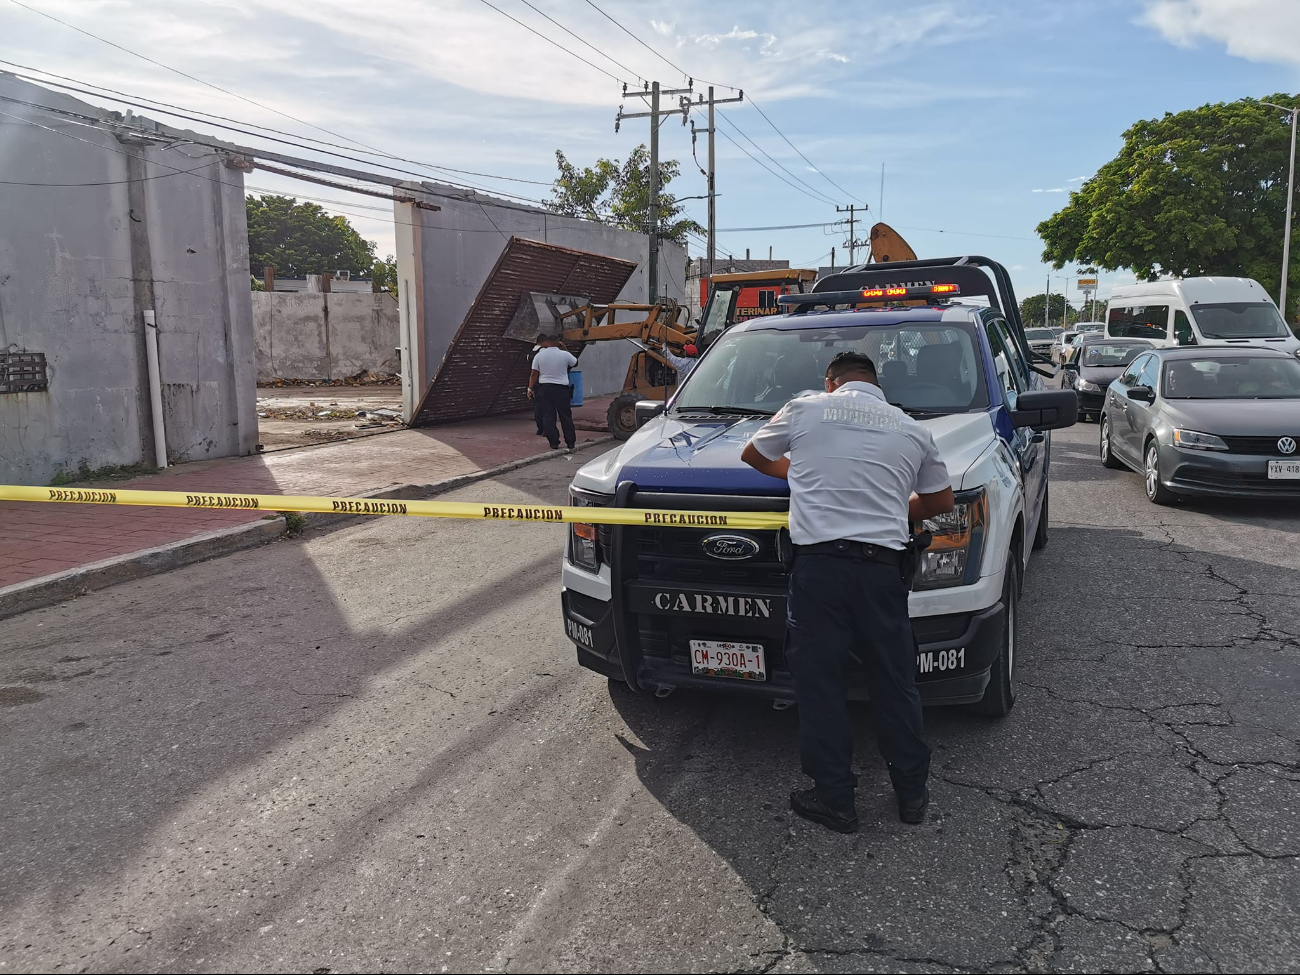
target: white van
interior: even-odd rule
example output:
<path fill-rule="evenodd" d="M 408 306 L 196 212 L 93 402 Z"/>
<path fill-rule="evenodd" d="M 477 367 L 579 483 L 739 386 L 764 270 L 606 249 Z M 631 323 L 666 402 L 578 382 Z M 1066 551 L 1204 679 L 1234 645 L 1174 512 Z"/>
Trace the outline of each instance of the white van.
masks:
<path fill-rule="evenodd" d="M 1143 338 L 1165 347 L 1199 345 L 1261 346 L 1300 354 L 1300 341 L 1286 324 L 1272 299 L 1259 283 L 1249 278 L 1215 276 L 1164 280 L 1114 288 L 1108 303 L 1105 333 L 1108 338 Z"/>

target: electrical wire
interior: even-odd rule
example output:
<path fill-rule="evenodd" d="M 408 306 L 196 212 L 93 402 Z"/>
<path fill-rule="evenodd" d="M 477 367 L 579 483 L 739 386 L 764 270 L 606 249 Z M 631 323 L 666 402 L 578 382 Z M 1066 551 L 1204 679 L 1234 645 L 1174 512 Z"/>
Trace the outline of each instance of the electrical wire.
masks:
<path fill-rule="evenodd" d="M 628 66 L 618 61 L 599 48 L 587 41 L 582 37 L 562 24 L 527 0 L 519 0 L 525 5 L 557 27 L 574 38 L 593 51 L 642 82 L 648 81 Z"/>
<path fill-rule="evenodd" d="M 755 148 L 793 179 L 799 183 L 814 199 L 819 199 L 826 204 L 834 206 L 838 203 L 832 198 L 813 187 L 769 153 L 764 147 L 760 145 L 738 126 L 739 125 L 724 112 L 717 110 L 717 117 L 722 119 Z"/>
<path fill-rule="evenodd" d="M 589 6 L 608 20 L 652 54 L 657 57 L 684 77 L 690 80 L 692 76 L 683 69 L 673 63 L 614 18 L 591 0 L 585 0 Z M 733 87 L 722 85 L 721 87 Z"/>
<path fill-rule="evenodd" d="M 561 50 L 617 82 L 625 83 L 624 79 L 616 76 L 554 40 L 496 6 L 487 0 L 480 0 L 483 4 Z M 19 0 L 12 0 L 13 3 Z"/>
<path fill-rule="evenodd" d="M 818 167 L 811 162 L 808 158 L 762 110 L 750 97 L 748 102 L 782 139 L 791 147 L 810 168 L 843 194 L 850 200 L 854 199 L 854 195 L 832 180 Z M 866 203 L 859 198 L 859 202 Z"/>
<path fill-rule="evenodd" d="M 341 144 L 292 133 L 240 119 L 224 116 L 110 88 L 99 84 L 10 61 L 0 58 L 0 63 L 26 71 L 39 73 L 84 87 L 58 83 L 47 78 L 15 73 L 15 76 L 32 82 L 102 98 L 109 94 L 122 103 L 151 111 L 163 111 L 168 114 L 285 144 L 317 151 L 316 147 L 288 140 L 298 139 L 336 149 L 349 148 Z M 386 153 L 363 150 L 372 155 L 421 166 L 431 170 L 499 180 L 545 186 L 554 185 L 548 182 L 456 168 Z M 409 171 L 340 153 L 326 153 L 359 162 L 405 173 Z M 222 125 L 218 122 L 233 123 L 251 129 L 258 129 L 289 139 L 278 139 L 260 132 L 248 132 L 233 125 Z M 166 108 L 178 111 L 167 112 Z"/>
<path fill-rule="evenodd" d="M 754 232 L 833 227 L 841 225 L 845 222 L 836 220 L 813 223 L 754 227 L 728 228 L 717 229 L 714 233 Z"/>
<path fill-rule="evenodd" d="M 725 138 L 739 149 L 752 160 L 768 172 L 792 188 L 822 204 L 827 204 L 827 200 L 813 194 L 787 179 L 778 172 L 765 164 L 752 153 L 743 145 L 731 137 L 726 131 L 719 129 L 717 133 Z"/>

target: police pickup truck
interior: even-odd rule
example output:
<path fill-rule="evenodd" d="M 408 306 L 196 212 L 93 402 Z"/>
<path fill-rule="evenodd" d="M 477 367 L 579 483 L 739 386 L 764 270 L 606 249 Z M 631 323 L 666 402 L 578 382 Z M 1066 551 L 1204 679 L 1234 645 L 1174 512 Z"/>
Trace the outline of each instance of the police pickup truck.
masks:
<path fill-rule="evenodd" d="M 1029 351 L 1008 274 L 1000 264 L 978 256 L 868 265 L 822 278 L 810 294 L 782 296 L 789 313 L 736 324 L 714 340 L 670 403 L 638 403 L 639 429 L 627 442 L 580 468 L 570 486 L 571 504 L 677 511 L 788 511 L 788 485 L 755 471 L 739 459 L 747 440 L 791 397 L 821 387 L 826 366 L 841 351 L 858 350 L 873 358 L 887 399 L 929 427 L 950 473 L 957 503 L 954 512 L 924 523 L 934 540 L 922 555 L 908 604 L 917 641 L 918 688 L 927 704 L 972 704 L 983 713 L 1002 717 L 1014 703 L 1019 594 L 1031 551 L 1048 540 L 1050 429 L 1074 424 L 1078 405 L 1072 390 L 1044 389 L 1042 359 Z M 650 523 L 633 527 L 572 524 L 563 563 L 562 614 L 580 664 L 639 690 L 666 694 L 677 688 L 724 689 L 788 702 L 794 695 L 783 653 L 787 575 L 777 551 L 776 533 Z M 861 673 L 850 676 L 850 695 L 866 697 Z"/>

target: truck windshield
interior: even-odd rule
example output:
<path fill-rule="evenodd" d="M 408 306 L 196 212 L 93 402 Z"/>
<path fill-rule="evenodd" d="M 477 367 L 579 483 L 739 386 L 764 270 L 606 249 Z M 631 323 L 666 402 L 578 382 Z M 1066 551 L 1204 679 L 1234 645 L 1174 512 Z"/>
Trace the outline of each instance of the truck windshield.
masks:
<path fill-rule="evenodd" d="M 1206 339 L 1243 339 L 1288 337 L 1290 333 L 1280 314 L 1271 302 L 1235 302 L 1214 304 L 1193 304 L 1190 309 L 1202 334 Z"/>
<path fill-rule="evenodd" d="M 694 411 L 773 413 L 801 391 L 823 391 L 825 370 L 834 356 L 845 351 L 865 352 L 874 361 L 886 399 L 908 411 L 926 413 L 956 413 L 986 408 L 988 402 L 974 326 L 967 323 L 918 322 L 894 325 L 731 331 L 721 336 L 690 375 L 673 402 L 674 412 Z"/>

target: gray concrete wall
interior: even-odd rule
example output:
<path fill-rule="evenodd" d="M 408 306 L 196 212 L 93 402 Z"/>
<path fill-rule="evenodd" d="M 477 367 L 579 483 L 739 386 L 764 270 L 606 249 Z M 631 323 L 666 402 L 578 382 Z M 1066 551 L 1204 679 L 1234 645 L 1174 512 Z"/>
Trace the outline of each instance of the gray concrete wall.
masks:
<path fill-rule="evenodd" d="M 141 311 L 156 309 L 169 459 L 183 461 L 253 452 L 256 441 L 255 387 L 243 175 L 192 145 L 166 150 L 119 142 L 109 131 L 70 123 L 47 113 L 10 102 L 4 111 L 19 118 L 0 118 L 0 165 L 9 183 L 0 188 L 0 350 L 45 352 L 49 371 L 49 391 L 0 395 L 0 482 L 47 483 L 59 470 L 152 462 L 154 456 Z M 85 103 L 0 74 L 0 95 L 88 114 L 102 114 Z"/>
<path fill-rule="evenodd" d="M 253 292 L 252 299 L 258 382 L 277 378 L 323 380 L 343 378 L 364 371 L 395 373 L 398 369 L 398 304 L 391 294 Z"/>
<path fill-rule="evenodd" d="M 421 255 L 424 295 L 413 295 L 404 285 L 401 290 L 403 321 L 409 312 L 423 324 L 423 369 L 407 399 L 416 404 L 431 380 L 473 301 L 511 235 L 638 262 L 638 267 L 618 299 L 638 303 L 648 300 L 647 236 L 440 184 L 424 183 L 425 198 L 442 207 L 440 211 L 419 210 L 408 204 L 397 204 L 399 275 L 407 275 L 401 252 L 404 239 Z M 629 342 L 592 345 L 581 354 L 585 391 L 591 395 L 620 391 L 634 347 Z M 681 246 L 667 242 L 660 252 L 660 294 L 684 303 L 686 254 Z M 417 223 L 402 233 L 402 224 Z"/>

